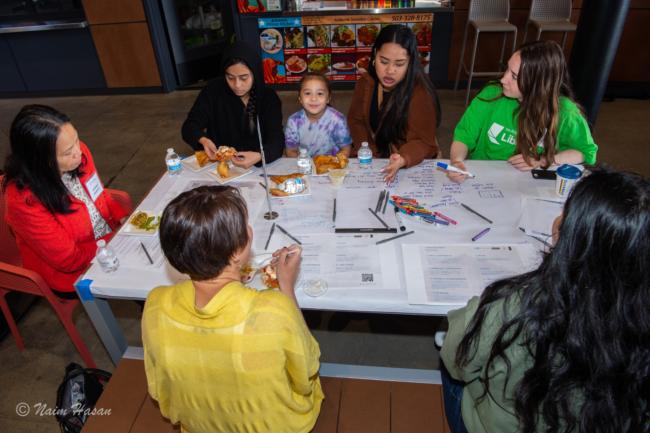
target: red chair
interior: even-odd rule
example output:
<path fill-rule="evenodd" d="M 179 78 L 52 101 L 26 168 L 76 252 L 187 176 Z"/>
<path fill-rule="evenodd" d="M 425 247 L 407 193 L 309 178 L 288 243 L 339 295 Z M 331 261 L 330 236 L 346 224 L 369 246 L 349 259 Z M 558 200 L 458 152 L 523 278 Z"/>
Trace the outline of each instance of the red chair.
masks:
<path fill-rule="evenodd" d="M 97 368 L 91 354 L 74 324 L 72 318 L 73 312 L 80 303 L 79 299 L 67 300 L 61 299 L 55 295 L 41 276 L 37 273 L 22 267 L 19 253 L 14 236 L 5 221 L 4 215 L 5 211 L 4 194 L 0 193 L 0 244 L 2 248 L 0 252 L 0 308 L 20 350 L 24 349 L 24 342 L 19 332 L 6 300 L 7 294 L 13 291 L 21 292 L 46 298 L 60 320 L 87 367 Z M 107 189 L 108 193 L 130 213 L 132 209 L 131 199 L 127 193 L 120 191 Z M 0 176 L 0 185 L 2 185 L 4 176 Z"/>

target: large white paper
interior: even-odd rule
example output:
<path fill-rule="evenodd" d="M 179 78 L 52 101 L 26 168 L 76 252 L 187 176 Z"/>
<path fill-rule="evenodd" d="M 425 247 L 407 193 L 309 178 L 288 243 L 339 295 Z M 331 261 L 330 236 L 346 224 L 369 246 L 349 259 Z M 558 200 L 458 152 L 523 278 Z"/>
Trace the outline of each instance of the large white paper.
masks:
<path fill-rule="evenodd" d="M 480 295 L 485 287 L 496 280 L 517 275 L 533 268 L 540 257 L 530 245 L 442 245 L 406 244 L 402 246 L 406 281 L 409 303 L 418 304 L 441 304 L 462 305 L 473 296 Z"/>
<path fill-rule="evenodd" d="M 521 218 L 519 222 L 519 227 L 523 228 L 528 235 L 540 237 L 544 239 L 550 238 L 552 234 L 552 225 L 554 220 L 562 213 L 563 203 L 546 199 L 535 198 L 531 197 L 525 197 L 523 203 L 523 210 Z"/>

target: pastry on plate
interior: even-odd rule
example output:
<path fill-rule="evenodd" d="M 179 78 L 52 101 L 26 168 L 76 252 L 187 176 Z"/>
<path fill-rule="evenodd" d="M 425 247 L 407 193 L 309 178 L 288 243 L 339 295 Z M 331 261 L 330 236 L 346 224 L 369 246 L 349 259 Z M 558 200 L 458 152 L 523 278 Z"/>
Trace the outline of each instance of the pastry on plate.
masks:
<path fill-rule="evenodd" d="M 324 174 L 328 173 L 332 169 L 341 169 L 347 167 L 348 163 L 348 158 L 343 152 L 339 152 L 336 156 L 328 155 L 319 155 L 314 157 L 313 159 L 317 174 Z"/>
<path fill-rule="evenodd" d="M 261 277 L 262 281 L 268 288 L 275 289 L 279 288 L 279 283 L 277 277 L 277 273 L 275 268 L 273 265 L 269 264 L 262 269 Z"/>

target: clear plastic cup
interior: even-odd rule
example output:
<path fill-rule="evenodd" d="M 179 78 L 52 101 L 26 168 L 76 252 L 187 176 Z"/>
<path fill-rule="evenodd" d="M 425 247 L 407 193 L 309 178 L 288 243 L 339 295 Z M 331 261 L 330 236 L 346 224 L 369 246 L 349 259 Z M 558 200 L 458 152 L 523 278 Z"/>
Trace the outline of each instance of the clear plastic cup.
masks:
<path fill-rule="evenodd" d="M 347 170 L 343 169 L 331 169 L 328 173 L 328 175 L 330 179 L 331 184 L 336 188 L 340 187 L 343 183 L 344 179 L 347 174 Z"/>

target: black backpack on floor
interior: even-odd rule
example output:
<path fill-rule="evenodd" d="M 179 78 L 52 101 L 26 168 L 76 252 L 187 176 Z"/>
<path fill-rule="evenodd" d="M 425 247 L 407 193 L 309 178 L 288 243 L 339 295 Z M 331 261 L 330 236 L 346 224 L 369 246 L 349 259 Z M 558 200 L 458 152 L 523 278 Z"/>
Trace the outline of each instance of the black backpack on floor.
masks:
<path fill-rule="evenodd" d="M 105 385 L 111 377 L 111 373 L 103 370 L 90 368 L 84 368 L 78 364 L 74 363 L 70 363 L 66 368 L 66 372 L 64 378 L 57 391 L 56 410 L 56 418 L 63 433 L 79 433 L 93 409 L 102 392 Z"/>

